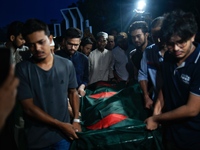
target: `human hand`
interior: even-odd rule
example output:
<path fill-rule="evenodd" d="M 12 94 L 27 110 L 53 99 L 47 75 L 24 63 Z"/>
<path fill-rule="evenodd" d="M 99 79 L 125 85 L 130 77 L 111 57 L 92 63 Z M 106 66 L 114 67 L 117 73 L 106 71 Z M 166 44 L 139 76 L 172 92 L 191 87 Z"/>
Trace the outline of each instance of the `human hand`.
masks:
<path fill-rule="evenodd" d="M 152 100 L 149 96 L 145 96 L 144 98 L 145 104 L 145 108 L 150 109 L 151 109 L 153 105 L 153 101 Z"/>
<path fill-rule="evenodd" d="M 74 121 L 72 125 L 74 126 L 76 132 L 81 132 L 82 131 L 80 123 L 75 122 Z"/>
<path fill-rule="evenodd" d="M 152 116 L 148 118 L 144 121 L 146 124 L 146 129 L 150 130 L 154 130 L 157 129 L 158 125 L 159 124 L 155 121 L 155 117 L 154 119 L 155 116 Z"/>
<path fill-rule="evenodd" d="M 86 93 L 84 89 L 78 89 L 78 94 L 82 96 L 82 97 L 85 96 Z"/>
<path fill-rule="evenodd" d="M 76 129 L 72 124 L 68 123 L 61 123 L 60 128 L 63 133 L 68 136 L 71 140 L 78 139 L 78 136 L 76 134 Z"/>

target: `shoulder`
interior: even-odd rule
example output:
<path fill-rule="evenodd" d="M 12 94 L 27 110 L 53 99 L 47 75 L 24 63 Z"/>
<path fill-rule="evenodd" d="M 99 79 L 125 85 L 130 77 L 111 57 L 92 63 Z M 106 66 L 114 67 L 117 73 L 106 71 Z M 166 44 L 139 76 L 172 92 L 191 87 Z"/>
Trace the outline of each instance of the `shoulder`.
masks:
<path fill-rule="evenodd" d="M 148 54 L 152 54 L 156 53 L 156 55 L 159 51 L 159 49 L 157 45 L 153 44 L 149 46 L 145 49 L 144 53 Z"/>
<path fill-rule="evenodd" d="M 84 60 L 88 60 L 88 57 L 82 53 L 77 51 L 76 54 L 77 52 L 78 57 Z"/>
<path fill-rule="evenodd" d="M 129 52 L 129 56 L 131 57 L 135 54 L 136 50 L 137 49 L 134 49 Z"/>
<path fill-rule="evenodd" d="M 24 60 L 16 64 L 15 69 L 15 70 L 17 74 L 21 73 L 19 74 L 24 73 L 26 74 L 28 71 L 28 70 L 32 70 L 33 68 L 34 66 L 35 68 L 35 63 L 34 65 L 33 61 L 30 60 L 32 59 L 27 59 L 29 60 Z"/>
<path fill-rule="evenodd" d="M 110 52 L 115 52 L 119 51 L 120 47 L 119 49 L 119 46 L 117 46 Z"/>
<path fill-rule="evenodd" d="M 56 50 L 55 55 L 63 56 L 65 53 L 66 52 L 62 49 L 57 51 Z"/>
<path fill-rule="evenodd" d="M 154 44 L 149 45 L 146 49 L 147 50 L 155 49 L 157 46 Z"/>
<path fill-rule="evenodd" d="M 35 64 L 31 61 L 31 58 L 30 58 L 26 60 L 24 60 L 16 64 L 16 67 L 20 67 L 24 68 L 30 66 L 31 64 Z"/>
<path fill-rule="evenodd" d="M 94 50 L 90 52 L 89 57 L 93 56 L 97 53 L 97 49 L 94 49 Z"/>
<path fill-rule="evenodd" d="M 58 63 L 59 64 L 63 63 L 61 64 L 67 64 L 72 65 L 72 62 L 70 60 L 60 56 L 56 55 L 54 55 L 54 61 Z"/>

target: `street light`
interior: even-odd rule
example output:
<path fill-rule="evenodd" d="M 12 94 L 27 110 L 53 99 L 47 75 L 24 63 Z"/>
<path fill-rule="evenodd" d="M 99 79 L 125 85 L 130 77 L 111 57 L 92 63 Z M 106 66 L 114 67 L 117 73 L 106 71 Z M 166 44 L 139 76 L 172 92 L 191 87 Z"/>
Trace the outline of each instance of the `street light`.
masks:
<path fill-rule="evenodd" d="M 146 2 L 143 0 L 141 0 L 137 2 L 137 5 L 135 10 L 134 8 L 134 12 L 139 13 L 144 13 L 145 12 Z"/>

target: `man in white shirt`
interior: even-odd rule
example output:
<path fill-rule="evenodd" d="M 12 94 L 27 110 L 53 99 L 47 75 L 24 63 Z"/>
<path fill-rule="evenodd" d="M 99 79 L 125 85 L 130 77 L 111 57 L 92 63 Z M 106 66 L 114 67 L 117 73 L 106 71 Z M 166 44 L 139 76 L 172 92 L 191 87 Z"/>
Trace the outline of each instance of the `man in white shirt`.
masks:
<path fill-rule="evenodd" d="M 105 48 L 106 44 L 107 46 L 107 42 L 108 34 L 104 32 L 99 32 L 97 35 L 97 49 L 96 49 L 90 53 L 89 58 L 88 56 L 89 62 L 89 84 L 91 84 L 98 81 L 107 81 L 112 78 L 113 78 L 112 65 L 113 58 L 112 56 L 112 52 L 106 49 Z"/>

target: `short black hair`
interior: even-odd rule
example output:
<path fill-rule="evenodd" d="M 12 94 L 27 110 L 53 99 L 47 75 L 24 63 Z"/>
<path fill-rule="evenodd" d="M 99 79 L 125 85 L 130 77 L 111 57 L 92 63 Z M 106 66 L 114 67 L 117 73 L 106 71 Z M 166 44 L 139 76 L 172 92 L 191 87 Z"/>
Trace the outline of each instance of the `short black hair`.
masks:
<path fill-rule="evenodd" d="M 38 19 L 29 19 L 25 22 L 22 34 L 25 39 L 26 37 L 26 36 L 33 33 L 34 32 L 39 31 L 43 31 L 45 32 L 45 36 L 46 34 L 49 38 L 50 32 L 47 24 L 42 21 Z"/>
<path fill-rule="evenodd" d="M 164 19 L 164 16 L 160 16 L 158 17 L 157 17 L 154 19 L 153 20 L 151 23 L 150 28 L 153 29 L 151 28 L 161 27 Z"/>
<path fill-rule="evenodd" d="M 136 30 L 141 29 L 143 33 L 147 33 L 148 31 L 148 26 L 146 22 L 144 21 L 136 21 L 132 23 L 129 28 L 129 32 L 128 32 L 130 35 L 132 31 Z"/>
<path fill-rule="evenodd" d="M 88 44 L 93 44 L 92 40 L 88 37 L 86 37 L 81 40 L 81 44 L 79 45 L 84 46 Z"/>
<path fill-rule="evenodd" d="M 198 30 L 198 26 L 194 16 L 191 12 L 185 12 L 181 10 L 177 10 L 171 12 L 166 15 L 161 28 L 161 40 L 165 42 L 167 42 L 169 41 L 171 37 L 175 35 L 180 37 L 182 39 L 180 40 L 186 41 L 196 34 Z"/>
<path fill-rule="evenodd" d="M 7 39 L 9 40 L 11 35 L 17 36 L 21 34 L 22 34 L 24 23 L 20 21 L 14 21 L 11 23 L 10 24 L 8 27 L 7 32 Z"/>
<path fill-rule="evenodd" d="M 63 36 L 65 39 L 70 38 L 81 38 L 82 36 L 82 31 L 80 29 L 73 27 L 69 27 L 71 28 L 68 28 Z"/>

